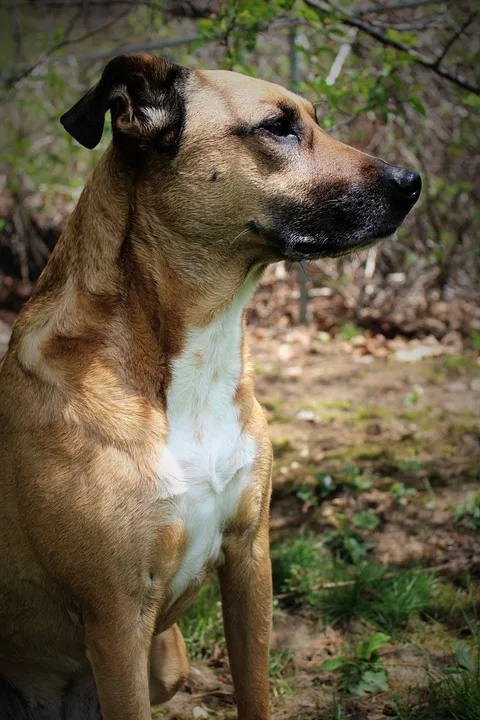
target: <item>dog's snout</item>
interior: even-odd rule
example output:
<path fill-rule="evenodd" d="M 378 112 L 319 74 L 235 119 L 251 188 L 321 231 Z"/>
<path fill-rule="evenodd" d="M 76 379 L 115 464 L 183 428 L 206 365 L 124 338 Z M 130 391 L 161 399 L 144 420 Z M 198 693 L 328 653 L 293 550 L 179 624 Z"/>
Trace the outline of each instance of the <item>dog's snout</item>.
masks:
<path fill-rule="evenodd" d="M 422 183 L 420 174 L 414 170 L 395 166 L 387 166 L 384 172 L 384 178 L 394 190 L 396 194 L 413 203 L 417 201 L 420 195 Z"/>

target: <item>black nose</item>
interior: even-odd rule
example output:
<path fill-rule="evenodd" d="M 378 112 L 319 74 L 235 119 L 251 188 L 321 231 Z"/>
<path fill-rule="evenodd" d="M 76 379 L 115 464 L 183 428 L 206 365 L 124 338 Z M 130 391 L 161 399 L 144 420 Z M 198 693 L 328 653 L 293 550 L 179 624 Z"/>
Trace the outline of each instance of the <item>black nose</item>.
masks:
<path fill-rule="evenodd" d="M 401 196 L 413 204 L 417 201 L 420 195 L 422 183 L 420 174 L 414 170 L 393 166 L 387 166 L 384 177 L 395 191 L 397 196 Z"/>

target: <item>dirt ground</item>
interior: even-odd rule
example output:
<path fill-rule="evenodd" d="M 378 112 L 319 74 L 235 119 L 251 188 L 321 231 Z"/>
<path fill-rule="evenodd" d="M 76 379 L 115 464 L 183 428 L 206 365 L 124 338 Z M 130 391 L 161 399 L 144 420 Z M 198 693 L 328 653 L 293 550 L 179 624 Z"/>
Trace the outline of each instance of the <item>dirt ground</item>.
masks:
<path fill-rule="evenodd" d="M 257 378 L 257 394 L 268 415 L 275 455 L 271 523 L 272 543 L 278 543 L 308 530 L 319 535 L 336 526 L 336 512 L 349 513 L 352 509 L 373 511 L 380 521 L 367 537 L 375 543 L 374 557 L 384 565 L 434 567 L 454 578 L 466 569 L 473 577 L 480 575 L 480 546 L 475 532 L 454 522 L 455 509 L 480 485 L 480 369 L 478 353 L 461 349 L 432 341 L 406 341 L 358 336 L 346 342 L 309 328 L 283 330 L 252 328 L 249 334 Z M 272 647 L 288 658 L 288 667 L 272 680 L 273 720 L 326 720 L 332 717 L 332 679 L 319 674 L 318 665 L 340 652 L 353 627 L 327 625 L 305 605 L 286 607 L 276 602 Z M 361 698 L 346 697 L 343 717 L 372 720 L 391 716 L 387 700 L 392 692 L 403 692 L 424 682 L 429 664 L 441 660 L 462 630 L 461 626 L 440 635 L 431 628 L 412 626 L 403 641 L 389 646 L 382 658 L 389 674 L 389 692 Z M 187 685 L 167 706 L 154 710 L 154 717 L 175 720 L 234 717 L 233 691 L 224 650 L 203 661 L 193 661 Z M 358 495 L 346 491 L 317 503 L 307 490 L 318 472 L 334 477 L 347 467 L 373 478 L 373 485 Z M 389 490 L 395 481 L 413 490 L 407 501 L 401 503 Z M 9 335 L 9 326 L 0 323 L 0 357 Z"/>
<path fill-rule="evenodd" d="M 359 501 L 345 494 L 314 506 L 295 497 L 295 488 L 306 484 L 316 471 L 335 473 L 346 465 L 361 467 L 375 478 L 372 488 L 361 494 L 361 507 L 373 510 L 382 521 L 370 538 L 376 542 L 375 557 L 384 564 L 432 567 L 451 565 L 453 575 L 465 569 L 477 575 L 480 571 L 480 547 L 474 534 L 454 525 L 454 510 L 480 483 L 480 366 L 475 353 L 456 355 L 454 349 L 430 341 L 380 341 L 358 338 L 348 342 L 331 339 L 309 327 L 278 331 L 258 328 L 248 332 L 257 375 L 257 395 L 267 412 L 275 455 L 271 517 L 271 534 L 273 544 L 308 529 L 321 534 L 335 523 L 334 514 Z M 291 659 L 286 685 L 273 700 L 273 720 L 325 720 L 332 717 L 332 686 L 322 684 L 317 667 L 326 659 L 339 654 L 351 628 L 331 628 L 303 607 L 290 611 L 276 609 L 272 645 L 275 650 L 288 652 Z M 366 698 L 346 700 L 346 716 L 355 720 L 378 720 L 391 715 L 387 707 L 388 695 L 425 683 L 429 664 L 438 655 L 441 661 L 448 641 L 431 632 L 388 649 L 385 662 L 389 675 L 390 693 Z M 194 663 L 187 687 L 156 716 L 173 720 L 234 717 L 227 662 L 220 657 L 205 663 Z M 385 489 L 395 480 L 418 491 L 403 507 Z"/>

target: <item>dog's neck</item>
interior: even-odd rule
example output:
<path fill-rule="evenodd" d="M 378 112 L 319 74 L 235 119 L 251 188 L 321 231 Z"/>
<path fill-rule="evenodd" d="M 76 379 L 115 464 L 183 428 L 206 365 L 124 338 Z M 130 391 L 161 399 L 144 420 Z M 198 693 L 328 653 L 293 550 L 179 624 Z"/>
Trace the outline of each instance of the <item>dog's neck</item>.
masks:
<path fill-rule="evenodd" d="M 142 207 L 140 196 L 136 197 L 134 172 L 125 170 L 111 148 L 105 154 L 87 185 L 40 281 L 35 294 L 20 323 L 39 344 L 63 338 L 88 341 L 94 353 L 96 339 L 100 353 L 104 347 L 114 348 L 109 357 L 117 358 L 122 380 L 149 397 L 159 392 L 159 387 L 170 382 L 168 367 L 194 337 L 218 346 L 226 358 L 231 352 L 238 356 L 243 340 L 243 309 L 261 274 L 261 269 L 252 268 L 233 253 L 228 257 L 206 257 L 203 249 L 183 238 L 172 237 L 161 218 L 153 217 L 148 207 Z M 71 347 L 71 364 L 75 362 L 74 345 L 62 342 L 62 363 L 67 359 L 66 347 Z M 38 349 L 30 343 L 31 358 L 41 358 Z"/>

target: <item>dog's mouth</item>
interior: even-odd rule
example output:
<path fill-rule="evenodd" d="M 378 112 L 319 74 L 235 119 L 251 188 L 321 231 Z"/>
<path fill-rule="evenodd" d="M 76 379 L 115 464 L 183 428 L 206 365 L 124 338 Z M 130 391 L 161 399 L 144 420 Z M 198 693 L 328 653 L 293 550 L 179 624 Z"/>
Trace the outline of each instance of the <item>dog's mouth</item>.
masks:
<path fill-rule="evenodd" d="M 398 225 L 394 225 L 369 238 L 342 243 L 322 242 L 316 242 L 315 239 L 307 240 L 308 239 L 298 240 L 291 239 L 282 251 L 285 259 L 292 261 L 312 260 L 326 258 L 335 258 L 344 256 L 354 252 L 364 250 L 374 246 L 380 241 L 394 235 L 398 228 Z"/>
<path fill-rule="evenodd" d="M 250 223 L 251 229 L 265 238 L 270 249 L 282 259 L 294 261 L 337 257 L 372 246 L 377 242 L 394 234 L 420 196 L 421 180 L 418 173 L 382 164 L 380 172 L 373 182 L 323 191 L 319 199 L 317 194 L 312 192 L 303 204 L 284 200 L 271 205 L 265 223 Z"/>

